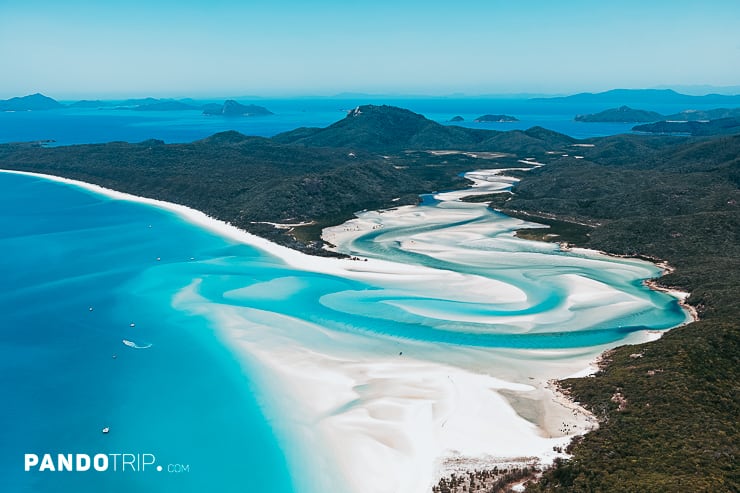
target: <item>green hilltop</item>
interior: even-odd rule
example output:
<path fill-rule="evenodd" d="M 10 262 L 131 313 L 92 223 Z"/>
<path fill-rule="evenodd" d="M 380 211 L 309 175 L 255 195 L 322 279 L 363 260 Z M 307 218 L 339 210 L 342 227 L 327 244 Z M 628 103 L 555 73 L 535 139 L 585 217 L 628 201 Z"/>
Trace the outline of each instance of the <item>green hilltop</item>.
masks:
<path fill-rule="evenodd" d="M 653 122 L 661 120 L 665 117 L 659 113 L 650 111 L 635 109 L 625 105 L 620 107 L 606 110 L 595 114 L 579 115 L 575 117 L 575 121 L 588 122 L 625 122 L 629 123 L 636 122 Z"/>
<path fill-rule="evenodd" d="M 384 153 L 408 150 L 445 150 L 449 149 L 500 152 L 515 152 L 523 150 L 530 152 L 544 151 L 554 145 L 560 145 L 575 142 L 570 137 L 538 127 L 523 131 L 518 130 L 506 132 L 441 125 L 409 110 L 389 106 L 363 105 L 351 110 L 345 118 L 325 128 L 302 128 L 274 136 L 273 140 L 281 143 L 317 147 L 323 146 L 352 148 Z"/>

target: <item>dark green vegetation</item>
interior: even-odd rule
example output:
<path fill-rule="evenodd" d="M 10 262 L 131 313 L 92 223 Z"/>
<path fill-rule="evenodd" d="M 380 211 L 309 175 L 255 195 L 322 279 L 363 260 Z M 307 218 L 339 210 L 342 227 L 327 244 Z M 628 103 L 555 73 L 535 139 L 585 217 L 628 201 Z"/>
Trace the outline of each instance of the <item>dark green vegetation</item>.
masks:
<path fill-rule="evenodd" d="M 654 122 L 665 118 L 660 113 L 649 111 L 630 108 L 629 106 L 621 106 L 617 108 L 608 109 L 595 114 L 579 115 L 575 117 L 575 121 L 588 122 Z"/>
<path fill-rule="evenodd" d="M 500 469 L 496 466 L 492 469 L 471 471 L 461 474 L 452 473 L 449 477 L 440 478 L 436 486 L 432 486 L 431 493 L 510 493 L 512 485 L 533 475 L 536 471 L 527 467 L 503 467 Z"/>
<path fill-rule="evenodd" d="M 491 194 L 478 195 L 474 195 L 462 197 L 460 200 L 464 202 L 475 203 L 488 203 L 492 205 L 495 204 L 503 206 L 510 196 L 510 193 L 489 193 Z"/>
<path fill-rule="evenodd" d="M 479 117 L 473 121 L 477 123 L 494 122 L 515 122 L 520 120 L 510 115 L 498 114 L 487 114 Z"/>
<path fill-rule="evenodd" d="M 649 124 L 634 126 L 633 131 L 651 133 L 674 134 L 688 134 L 694 136 L 727 135 L 740 132 L 740 117 L 728 117 L 719 119 L 707 121 L 663 121 Z"/>
<path fill-rule="evenodd" d="M 551 216 L 549 217 L 543 214 L 532 214 L 524 212 L 508 211 L 509 216 L 537 223 L 546 226 L 541 228 L 529 228 L 521 229 L 516 232 L 516 236 L 526 239 L 538 241 L 558 242 L 564 244 L 564 246 L 572 244 L 579 245 L 586 244 L 590 239 L 590 234 L 594 227 L 587 224 L 581 224 L 570 221 L 557 219 Z M 496 208 L 497 201 L 492 201 L 491 206 Z"/>
<path fill-rule="evenodd" d="M 319 225 L 341 222 L 358 209 L 383 207 L 416 202 L 418 193 L 463 186 L 459 173 L 470 169 L 525 166 L 519 161 L 528 156 L 548 165 L 518 174 L 523 178 L 512 194 L 497 195 L 495 206 L 505 212 L 551 224 L 552 229 L 519 234 L 560 234 L 551 241 L 566 241 L 619 254 L 648 256 L 667 260 L 677 269 L 659 282 L 692 292 L 689 302 L 700 312 L 703 321 L 672 330 L 654 343 L 612 350 L 608 363 L 596 377 L 565 381 L 563 386 L 602 420 L 601 428 L 571 447 L 575 457 L 544 474 L 541 483 L 529 486 L 531 491 L 606 492 L 738 491 L 739 358 L 740 282 L 740 136 L 705 138 L 627 135 L 579 141 L 538 127 L 523 131 L 500 132 L 442 126 L 406 110 L 381 106 L 361 106 L 327 129 L 305 128 L 266 139 L 225 132 L 191 144 L 166 145 L 159 141 L 47 148 L 31 145 L 0 145 L 1 167 L 62 175 L 141 195 L 184 204 L 281 243 L 319 252 L 316 235 Z M 295 233 L 308 244 L 258 221 L 293 222 L 310 220 L 319 224 Z"/>
<path fill-rule="evenodd" d="M 560 463 L 527 491 L 610 492 L 739 491 L 738 458 L 740 344 L 740 135 L 705 140 L 687 140 L 638 136 L 619 136 L 593 140 L 595 147 L 582 149 L 585 160 L 562 159 L 531 172 L 515 189 L 505 207 L 534 214 L 548 213 L 594 225 L 589 236 L 578 244 L 619 254 L 648 256 L 667 260 L 677 270 L 659 279 L 660 284 L 691 291 L 689 302 L 699 311 L 702 321 L 669 331 L 659 342 L 618 348 L 609 354 L 607 363 L 595 378 L 567 380 L 562 385 L 602 420 L 601 428 L 572 446 L 573 459 Z"/>
<path fill-rule="evenodd" d="M 39 93 L 21 97 L 16 97 L 5 100 L 0 100 L 0 111 L 33 111 L 46 110 L 60 108 L 64 106 L 53 99 L 45 96 Z"/>
<path fill-rule="evenodd" d="M 272 115 L 273 113 L 266 108 L 256 105 L 243 105 L 233 100 L 227 100 L 222 105 L 214 104 L 208 104 L 203 107 L 203 114 L 210 115 L 235 116 L 261 116 Z"/>

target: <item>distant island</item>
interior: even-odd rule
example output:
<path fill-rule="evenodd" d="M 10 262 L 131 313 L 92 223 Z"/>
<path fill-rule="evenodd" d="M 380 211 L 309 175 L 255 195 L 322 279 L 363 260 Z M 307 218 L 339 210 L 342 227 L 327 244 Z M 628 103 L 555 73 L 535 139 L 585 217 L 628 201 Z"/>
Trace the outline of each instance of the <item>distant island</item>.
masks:
<path fill-rule="evenodd" d="M 0 100 L 0 111 L 33 111 L 57 109 L 63 107 L 63 105 L 55 100 L 39 93 L 21 97 L 16 97 L 5 100 Z"/>
<path fill-rule="evenodd" d="M 36 111 L 70 108 L 92 109 L 103 108 L 143 112 L 168 111 L 201 111 L 205 115 L 234 116 L 264 116 L 274 114 L 265 107 L 251 104 L 244 105 L 232 100 L 227 100 L 222 104 L 209 104 L 201 105 L 191 99 L 178 100 L 170 99 L 147 98 L 105 101 L 101 100 L 82 100 L 66 105 L 40 93 L 4 100 L 0 100 L 0 111 L 5 112 Z"/>
<path fill-rule="evenodd" d="M 665 120 L 670 121 L 703 121 L 716 120 L 726 118 L 736 118 L 740 117 L 740 108 L 716 108 L 718 109 L 702 110 L 685 110 L 679 113 L 665 116 Z"/>
<path fill-rule="evenodd" d="M 74 108 L 90 108 L 94 109 L 97 108 L 101 108 L 113 106 L 113 102 L 98 100 L 81 100 L 70 104 L 69 107 Z"/>
<path fill-rule="evenodd" d="M 708 110 L 685 110 L 681 112 L 669 115 L 665 115 L 655 112 L 637 109 L 625 105 L 617 108 L 609 109 L 595 114 L 577 115 L 574 120 L 582 122 L 638 123 L 655 123 L 651 125 L 643 125 L 632 129 L 637 131 L 663 133 L 685 133 L 693 135 L 711 135 L 731 133 L 734 131 L 726 129 L 734 128 L 732 119 L 740 119 L 740 108 L 720 108 Z M 695 125 L 700 121 L 703 125 Z"/>
<path fill-rule="evenodd" d="M 688 105 L 699 104 L 708 104 L 729 105 L 740 104 L 740 95 L 728 95 L 710 94 L 702 96 L 693 96 L 679 93 L 673 90 L 667 89 L 616 89 L 598 93 L 583 93 L 560 97 L 553 97 L 533 98 L 532 101 L 554 103 L 594 103 L 622 105 L 659 104 L 684 104 Z"/>
<path fill-rule="evenodd" d="M 496 122 L 514 122 L 519 121 L 517 118 L 509 115 L 499 114 L 488 114 L 478 117 L 473 121 L 477 123 Z"/>
<path fill-rule="evenodd" d="M 625 105 L 617 108 L 609 109 L 595 114 L 577 115 L 575 118 L 576 121 L 585 122 L 603 122 L 626 123 L 653 122 L 661 120 L 664 116 L 656 112 L 629 108 L 631 107 Z"/>
<path fill-rule="evenodd" d="M 198 110 L 201 108 L 178 101 L 159 101 L 151 103 L 139 105 L 132 108 L 131 109 L 135 111 L 175 111 Z"/>
<path fill-rule="evenodd" d="M 209 104 L 203 107 L 203 114 L 208 115 L 233 116 L 265 116 L 275 114 L 266 108 L 261 106 L 251 104 L 247 105 L 243 105 L 233 100 L 227 100 L 222 105 L 216 104 Z"/>
<path fill-rule="evenodd" d="M 464 118 L 463 117 L 458 115 L 459 116 L 455 116 L 448 121 L 452 122 L 463 122 L 464 120 Z"/>
<path fill-rule="evenodd" d="M 647 124 L 635 126 L 632 130 L 639 132 L 665 134 L 685 134 L 695 136 L 729 135 L 740 133 L 740 117 L 730 117 L 704 121 L 663 121 Z"/>

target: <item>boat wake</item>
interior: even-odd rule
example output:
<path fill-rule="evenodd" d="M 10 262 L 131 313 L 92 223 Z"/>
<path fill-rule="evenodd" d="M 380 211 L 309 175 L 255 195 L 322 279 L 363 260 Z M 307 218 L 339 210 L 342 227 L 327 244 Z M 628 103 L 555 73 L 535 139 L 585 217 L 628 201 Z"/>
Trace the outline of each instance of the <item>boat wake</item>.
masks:
<path fill-rule="evenodd" d="M 122 342 L 125 345 L 134 349 L 148 349 L 152 347 L 151 343 L 143 345 L 138 345 L 138 344 L 134 342 L 129 340 L 123 339 Z"/>

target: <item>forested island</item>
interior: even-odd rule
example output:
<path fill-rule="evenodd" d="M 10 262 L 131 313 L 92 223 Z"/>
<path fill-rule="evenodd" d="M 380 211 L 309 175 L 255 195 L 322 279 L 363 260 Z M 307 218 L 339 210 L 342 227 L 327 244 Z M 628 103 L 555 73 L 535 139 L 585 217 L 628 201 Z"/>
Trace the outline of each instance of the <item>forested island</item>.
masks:
<path fill-rule="evenodd" d="M 532 168 L 517 173 L 522 180 L 511 192 L 490 197 L 492 207 L 514 216 L 550 224 L 546 238 L 614 253 L 666 261 L 676 270 L 658 280 L 659 284 L 692 292 L 688 301 L 698 312 L 702 320 L 670 331 L 657 341 L 639 346 L 626 346 L 610 351 L 596 377 L 563 381 L 562 387 L 600 419 L 601 427 L 570 446 L 573 459 L 559 462 L 528 487 L 529 491 L 615 492 L 634 491 L 734 491 L 738 485 L 739 369 L 740 261 L 740 135 L 705 138 L 682 136 L 621 135 L 580 141 L 542 128 L 505 132 L 444 126 L 401 108 L 366 105 L 351 111 L 345 118 L 326 128 L 302 128 L 267 139 L 226 132 L 190 144 L 167 144 L 153 140 L 135 144 L 121 142 L 48 148 L 37 144 L 0 144 L 1 168 L 47 173 L 81 180 L 138 195 L 184 204 L 269 239 L 316 254 L 325 254 L 319 235 L 322 227 L 343 222 L 356 211 L 415 203 L 421 193 L 464 186 L 460 172 L 483 168 Z M 303 228 L 277 229 L 263 222 L 314 222 Z M 526 157 L 547 166 L 525 165 Z"/>
<path fill-rule="evenodd" d="M 635 126 L 633 130 L 639 132 L 667 134 L 686 134 L 694 136 L 727 135 L 735 134 L 740 132 L 740 117 L 729 117 L 705 121 L 663 121 Z"/>
<path fill-rule="evenodd" d="M 263 116 L 272 115 L 273 113 L 264 107 L 252 104 L 247 105 L 243 105 L 233 100 L 228 100 L 221 104 L 208 104 L 203 107 L 203 114 L 208 115 L 235 116 Z"/>
<path fill-rule="evenodd" d="M 520 120 L 515 117 L 510 115 L 498 114 L 485 114 L 475 119 L 474 122 L 478 123 L 495 122 L 503 123 L 504 122 L 515 122 Z"/>
<path fill-rule="evenodd" d="M 634 122 L 654 122 L 665 118 L 660 113 L 630 108 L 631 107 L 625 105 L 617 108 L 605 110 L 596 114 L 578 115 L 575 118 L 576 121 L 585 122 L 614 122 L 621 123 L 625 122 L 629 123 Z"/>
<path fill-rule="evenodd" d="M 634 131 L 653 133 L 682 133 L 697 136 L 728 134 L 736 133 L 740 124 L 740 108 L 719 108 L 708 110 L 685 110 L 681 112 L 669 115 L 665 115 L 655 112 L 636 109 L 626 106 L 605 110 L 596 114 L 579 115 L 575 116 L 575 121 L 594 123 L 647 123 L 633 127 Z"/>

